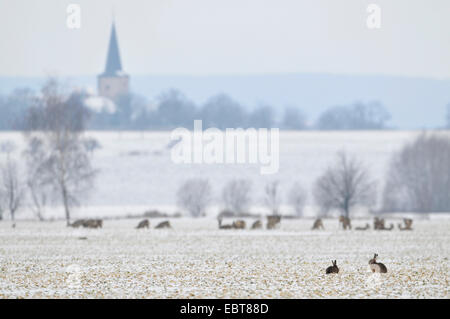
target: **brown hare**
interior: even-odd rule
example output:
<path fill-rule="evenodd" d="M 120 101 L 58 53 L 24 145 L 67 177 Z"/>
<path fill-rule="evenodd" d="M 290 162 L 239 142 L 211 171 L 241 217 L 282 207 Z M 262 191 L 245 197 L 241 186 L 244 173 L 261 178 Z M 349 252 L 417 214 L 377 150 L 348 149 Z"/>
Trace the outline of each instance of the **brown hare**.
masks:
<path fill-rule="evenodd" d="M 261 229 L 262 227 L 262 222 L 259 220 L 256 221 L 252 224 L 251 229 Z"/>
<path fill-rule="evenodd" d="M 376 261 L 376 259 L 378 256 L 378 254 L 374 254 L 374 256 L 373 258 L 369 260 L 369 265 L 372 272 L 377 273 L 387 273 L 387 269 L 385 265 Z"/>
<path fill-rule="evenodd" d="M 145 220 L 140 221 L 136 228 L 137 229 L 149 228 L 150 224 L 148 219 L 143 219 Z"/>
<path fill-rule="evenodd" d="M 313 226 L 312 225 L 312 230 L 320 229 L 324 229 L 324 226 L 321 218 L 319 218 L 315 220 Z"/>
<path fill-rule="evenodd" d="M 339 269 L 337 265 L 337 261 L 335 260 L 333 261 L 332 259 L 332 266 L 329 266 L 326 270 L 326 274 L 339 273 Z"/>
<path fill-rule="evenodd" d="M 157 229 L 171 228 L 170 222 L 169 221 L 165 221 L 160 223 L 154 228 Z"/>

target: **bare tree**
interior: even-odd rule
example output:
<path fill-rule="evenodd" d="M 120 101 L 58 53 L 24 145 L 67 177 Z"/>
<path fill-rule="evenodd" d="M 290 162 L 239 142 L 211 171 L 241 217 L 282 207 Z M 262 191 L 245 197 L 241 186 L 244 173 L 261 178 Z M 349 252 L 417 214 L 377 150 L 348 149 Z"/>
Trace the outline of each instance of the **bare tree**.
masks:
<path fill-rule="evenodd" d="M 251 187 L 251 182 L 248 180 L 239 179 L 235 179 L 228 182 L 225 186 L 222 193 L 222 199 L 226 209 L 233 211 L 234 213 L 241 214 L 247 209 L 251 201 L 250 195 Z"/>
<path fill-rule="evenodd" d="M 270 210 L 272 215 L 278 215 L 281 202 L 281 200 L 279 192 L 279 182 L 277 181 L 273 181 L 266 184 L 265 189 L 264 196 L 263 200 L 266 207 Z"/>
<path fill-rule="evenodd" d="M 448 104 L 447 107 L 446 122 L 446 128 L 449 129 L 450 129 L 450 104 Z"/>
<path fill-rule="evenodd" d="M 180 187 L 177 193 L 177 203 L 179 207 L 186 210 L 194 217 L 203 216 L 207 207 L 211 201 L 212 197 L 211 193 L 211 188 L 210 184 L 208 180 L 202 179 L 189 179 Z"/>
<path fill-rule="evenodd" d="M 15 225 L 15 214 L 20 208 L 23 202 L 24 194 L 21 183 L 19 177 L 19 171 L 18 166 L 15 160 L 11 159 L 9 152 L 7 155 L 6 163 L 0 167 L 1 175 L 1 184 L 3 196 L 4 204 L 3 206 L 9 211 L 13 224 L 13 228 Z"/>
<path fill-rule="evenodd" d="M 430 135 L 423 133 L 412 142 L 407 144 L 392 157 L 383 194 L 383 209 L 391 211 L 441 212 L 446 211 L 450 211 L 450 138 L 444 134 L 440 135 L 436 134 Z"/>
<path fill-rule="evenodd" d="M 49 198 L 49 185 L 45 179 L 45 175 L 43 171 L 45 167 L 46 157 L 45 149 L 42 144 L 43 142 L 40 138 L 30 137 L 27 148 L 24 153 L 27 169 L 27 179 L 26 183 L 28 188 L 31 199 L 31 209 L 38 219 L 42 221 L 45 207 Z"/>
<path fill-rule="evenodd" d="M 300 183 L 296 182 L 292 187 L 289 193 L 289 199 L 288 197 L 289 202 L 294 209 L 295 212 L 297 216 L 301 217 L 303 215 L 303 211 L 305 203 L 307 198 L 307 194 L 303 187 L 302 187 Z"/>
<path fill-rule="evenodd" d="M 90 149 L 90 144 L 83 135 L 87 119 L 87 112 L 84 107 L 82 97 L 75 93 L 67 95 L 63 93 L 58 82 L 52 79 L 42 88 L 42 97 L 38 101 L 37 105 L 33 108 L 28 117 L 25 135 L 28 147 L 25 152 L 31 159 L 32 165 L 28 167 L 28 171 L 35 175 L 38 185 L 45 185 L 52 189 L 54 194 L 57 194 L 64 207 L 67 225 L 70 225 L 70 212 L 72 207 L 79 204 L 79 199 L 91 189 L 96 172 L 92 167 L 91 162 L 92 153 Z"/>
<path fill-rule="evenodd" d="M 5 203 L 3 190 L 0 187 L 0 220 L 3 220 L 4 206 Z"/>
<path fill-rule="evenodd" d="M 349 218 L 351 209 L 356 205 L 370 205 L 374 203 L 376 195 L 375 184 L 370 178 L 368 170 L 358 161 L 354 158 L 349 158 L 345 152 L 338 152 L 337 159 L 335 164 L 327 169 L 324 174 L 319 177 L 315 183 L 314 192 L 315 201 L 320 208 L 322 212 L 327 212 L 332 209 L 336 209 L 342 212 L 345 217 Z"/>

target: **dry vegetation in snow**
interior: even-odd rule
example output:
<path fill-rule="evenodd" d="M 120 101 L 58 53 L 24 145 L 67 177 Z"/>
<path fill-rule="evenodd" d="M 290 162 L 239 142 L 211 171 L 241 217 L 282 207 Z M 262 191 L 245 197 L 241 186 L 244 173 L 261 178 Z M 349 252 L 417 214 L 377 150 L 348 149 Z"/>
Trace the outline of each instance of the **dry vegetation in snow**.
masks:
<path fill-rule="evenodd" d="M 135 230 L 137 220 L 105 221 L 103 230 L 79 230 L 66 228 L 64 222 L 19 222 L 16 229 L 12 229 L 9 222 L 0 222 L 0 298 L 36 298 L 41 297 L 64 298 L 210 298 L 302 298 L 306 297 L 321 298 L 449 298 L 449 291 L 450 221 L 434 220 L 415 221 L 414 231 L 345 231 L 338 229 L 337 220 L 324 220 L 325 231 L 311 231 L 312 220 L 283 220 L 278 230 L 217 230 L 217 221 L 213 219 L 172 219 L 173 230 Z M 368 272 L 368 261 L 375 251 L 379 254 L 378 260 L 387 266 L 388 274 L 374 275 Z M 331 259 L 336 259 L 341 272 L 336 275 L 325 275 L 325 268 L 331 265 Z M 354 221 L 354 225 L 364 225 L 367 220 Z M 151 220 L 152 228 L 159 221 Z"/>

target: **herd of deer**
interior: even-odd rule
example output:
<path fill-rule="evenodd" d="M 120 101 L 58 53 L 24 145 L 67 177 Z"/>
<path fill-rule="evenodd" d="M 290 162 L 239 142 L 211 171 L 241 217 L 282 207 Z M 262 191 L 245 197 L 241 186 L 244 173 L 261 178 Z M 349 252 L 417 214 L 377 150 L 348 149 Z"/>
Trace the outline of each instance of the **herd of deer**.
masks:
<path fill-rule="evenodd" d="M 90 228 L 102 228 L 103 224 L 103 221 L 100 219 L 80 219 L 75 221 L 71 224 L 69 224 L 70 227 L 79 228 L 79 227 Z"/>
<path fill-rule="evenodd" d="M 376 259 L 378 256 L 378 254 L 374 254 L 374 257 L 371 259 L 369 261 L 370 270 L 374 273 L 387 273 L 387 267 L 382 263 L 377 262 Z M 332 266 L 327 267 L 326 270 L 326 274 L 335 274 L 339 273 L 339 269 L 337 265 L 337 261 L 336 260 L 332 260 Z"/>
<path fill-rule="evenodd" d="M 164 221 L 162 222 L 161 222 L 155 226 L 155 229 L 168 229 L 172 228 L 169 221 Z M 150 228 L 150 223 L 148 219 L 145 219 L 138 223 L 138 224 L 136 227 L 136 229 Z"/>
<path fill-rule="evenodd" d="M 246 227 L 246 222 L 243 220 L 232 221 L 234 222 L 230 224 L 222 224 L 222 218 L 218 217 L 218 228 L 221 229 L 245 229 Z M 267 221 L 266 228 L 269 229 L 273 229 L 275 228 L 277 224 L 279 224 L 281 220 L 281 216 L 267 216 Z M 261 220 L 254 221 L 250 228 L 253 229 L 261 229 L 263 228 L 263 224 Z"/>
<path fill-rule="evenodd" d="M 389 227 L 385 227 L 385 220 L 382 218 L 375 217 L 374 222 L 374 227 L 373 225 L 374 230 L 385 230 L 389 231 L 395 228 L 392 222 Z M 406 230 L 412 230 L 412 226 L 413 220 L 408 218 L 403 218 L 403 226 L 400 222 L 398 225 L 399 230 L 403 231 Z M 345 230 L 349 229 L 352 230 L 351 221 L 348 217 L 340 216 L 339 219 L 339 224 L 343 227 L 341 228 Z M 324 226 L 321 218 L 315 220 L 311 230 L 324 229 Z M 362 231 L 370 229 L 370 226 L 367 222 L 364 227 L 356 227 L 355 230 Z"/>
<path fill-rule="evenodd" d="M 77 228 L 81 227 L 88 228 L 102 228 L 104 222 L 100 219 L 79 219 L 68 225 L 71 227 Z M 148 228 L 150 227 L 150 223 L 148 219 L 143 219 L 145 220 L 140 221 L 136 227 L 134 228 L 139 229 Z M 170 222 L 168 221 L 163 221 L 156 226 L 155 229 L 158 229 L 171 228 Z"/>
<path fill-rule="evenodd" d="M 68 225 L 71 227 L 77 228 L 81 227 L 88 228 L 102 228 L 104 222 L 100 219 L 79 219 Z M 230 224 L 222 224 L 222 218 L 218 217 L 218 229 L 246 229 L 246 222 L 243 220 L 234 221 Z M 385 227 L 385 220 L 381 218 L 375 217 L 374 222 L 374 230 L 392 230 L 395 226 L 391 223 L 389 227 Z M 267 216 L 267 220 L 266 229 L 274 229 L 280 222 L 282 217 L 273 215 L 271 216 Z M 412 230 L 413 219 L 403 218 L 403 225 L 399 223 L 397 227 L 401 230 Z M 351 222 L 349 218 L 342 216 L 339 217 L 339 222 L 343 229 L 352 229 Z M 150 228 L 150 223 L 148 219 L 141 220 L 135 228 L 138 229 Z M 164 221 L 156 225 L 154 229 L 171 229 L 170 221 Z M 320 218 L 315 220 L 313 225 L 312 230 L 324 229 L 323 221 Z M 251 225 L 250 229 L 263 229 L 263 224 L 261 220 L 257 220 Z M 370 229 L 370 225 L 368 223 L 363 227 L 356 227 L 355 230 L 366 230 Z"/>

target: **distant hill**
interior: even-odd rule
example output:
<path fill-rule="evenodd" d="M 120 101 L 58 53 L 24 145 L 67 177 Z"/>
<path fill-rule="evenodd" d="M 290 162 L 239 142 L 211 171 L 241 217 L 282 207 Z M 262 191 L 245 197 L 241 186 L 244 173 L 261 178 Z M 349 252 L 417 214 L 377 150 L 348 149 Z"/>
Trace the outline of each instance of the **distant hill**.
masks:
<path fill-rule="evenodd" d="M 391 126 L 401 129 L 439 128 L 445 124 L 446 105 L 450 103 L 450 80 L 437 80 L 433 79 L 372 75 L 297 74 L 268 74 L 266 75 L 221 75 L 199 76 L 155 75 L 131 75 L 131 87 L 133 91 L 152 99 L 158 96 L 161 92 L 170 88 L 176 88 L 180 90 L 197 103 L 203 103 L 209 97 L 218 93 L 227 93 L 247 107 L 252 108 L 260 103 L 270 104 L 280 111 L 286 106 L 296 106 L 303 110 L 311 121 L 315 120 L 319 114 L 330 106 L 341 105 L 347 105 L 357 101 L 368 101 L 379 100 L 392 114 Z M 29 87 L 37 90 L 45 80 L 44 78 L 0 77 L 0 93 L 5 94 L 17 87 Z M 96 76 L 64 77 L 71 85 L 78 86 L 96 88 Z"/>

